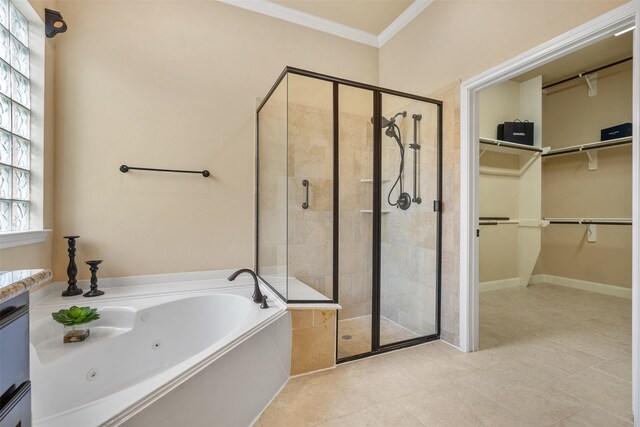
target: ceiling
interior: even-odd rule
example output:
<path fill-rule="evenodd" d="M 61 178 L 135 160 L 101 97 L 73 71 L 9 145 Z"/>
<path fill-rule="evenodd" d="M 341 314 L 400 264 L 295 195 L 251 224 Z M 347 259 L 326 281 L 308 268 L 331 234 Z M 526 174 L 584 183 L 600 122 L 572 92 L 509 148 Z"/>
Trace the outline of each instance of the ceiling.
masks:
<path fill-rule="evenodd" d="M 396 34 L 429 6 L 434 0 L 217 0 L 224 3 L 293 23 L 374 47 L 381 47 Z"/>
<path fill-rule="evenodd" d="M 549 63 L 543 65 L 533 70 L 514 78 L 513 80 L 520 83 L 542 74 L 542 86 L 560 81 L 566 78 L 574 76 L 580 73 L 586 72 L 617 61 L 632 56 L 633 46 L 633 32 L 629 32 L 617 37 L 612 36 Z M 631 62 L 627 62 L 625 66 L 630 66 Z"/>
<path fill-rule="evenodd" d="M 312 15 L 329 20 L 376 35 L 380 34 L 412 4 L 414 0 L 290 0 L 268 0 L 271 2 Z"/>

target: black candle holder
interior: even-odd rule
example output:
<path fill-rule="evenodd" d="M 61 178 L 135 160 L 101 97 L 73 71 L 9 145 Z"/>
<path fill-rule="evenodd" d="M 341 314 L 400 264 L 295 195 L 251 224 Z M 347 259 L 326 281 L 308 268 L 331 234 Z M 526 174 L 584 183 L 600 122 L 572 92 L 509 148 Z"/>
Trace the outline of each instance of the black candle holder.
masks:
<path fill-rule="evenodd" d="M 82 296 L 86 297 L 93 297 L 102 295 L 106 292 L 98 290 L 98 281 L 97 277 L 98 265 L 104 260 L 91 260 L 86 262 L 90 267 L 91 277 L 90 281 L 91 285 L 90 286 L 90 290 Z"/>
<path fill-rule="evenodd" d="M 63 236 L 63 238 L 68 239 L 68 249 L 69 263 L 67 268 L 68 280 L 68 288 L 60 294 L 64 297 L 79 295 L 83 293 L 83 290 L 78 288 L 76 285 L 77 282 L 76 278 L 78 270 L 75 261 L 76 248 L 75 247 L 75 240 L 81 236 Z"/>

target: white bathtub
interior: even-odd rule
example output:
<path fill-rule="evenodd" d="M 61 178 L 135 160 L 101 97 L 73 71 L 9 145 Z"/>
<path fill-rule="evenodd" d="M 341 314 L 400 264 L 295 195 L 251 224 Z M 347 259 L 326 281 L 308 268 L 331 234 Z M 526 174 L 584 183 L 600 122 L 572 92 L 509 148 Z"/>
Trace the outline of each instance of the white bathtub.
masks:
<path fill-rule="evenodd" d="M 287 381 L 290 367 L 291 326 L 288 312 L 272 296 L 270 309 L 263 310 L 250 299 L 253 289 L 245 279 L 232 288 L 225 279 L 215 278 L 188 282 L 106 288 L 107 295 L 95 298 L 61 298 L 57 292 L 44 298 L 31 306 L 31 366 L 33 418 L 35 427 L 116 425 L 139 426 L 249 426 Z M 75 304 L 97 307 L 102 317 L 91 324 L 91 336 L 84 343 L 62 344 L 62 327 L 51 319 L 50 313 Z"/>

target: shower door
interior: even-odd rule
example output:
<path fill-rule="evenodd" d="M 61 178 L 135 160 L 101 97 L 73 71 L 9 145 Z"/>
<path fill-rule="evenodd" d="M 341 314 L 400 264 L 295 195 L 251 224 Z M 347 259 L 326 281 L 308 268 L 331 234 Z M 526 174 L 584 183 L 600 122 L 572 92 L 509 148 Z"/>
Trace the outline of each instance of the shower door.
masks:
<path fill-rule="evenodd" d="M 381 98 L 380 203 L 379 323 L 377 327 L 380 347 L 388 346 L 438 333 L 439 290 L 439 203 L 434 201 L 441 200 L 439 187 L 440 175 L 438 142 L 440 127 L 440 105 L 394 95 L 382 94 Z"/>
<path fill-rule="evenodd" d="M 338 165 L 338 254 L 338 301 L 342 307 L 338 314 L 337 347 L 337 361 L 345 361 L 396 348 L 437 338 L 439 334 L 440 226 L 441 175 L 440 145 L 441 104 L 434 101 L 388 93 L 381 89 L 338 85 L 337 93 Z"/>

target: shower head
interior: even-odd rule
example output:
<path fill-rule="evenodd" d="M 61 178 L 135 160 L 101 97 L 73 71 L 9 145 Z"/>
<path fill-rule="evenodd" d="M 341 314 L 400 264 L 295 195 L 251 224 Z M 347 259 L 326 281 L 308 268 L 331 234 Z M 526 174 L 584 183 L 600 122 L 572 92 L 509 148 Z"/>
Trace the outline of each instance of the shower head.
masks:
<path fill-rule="evenodd" d="M 407 116 L 407 112 L 405 111 L 401 111 L 403 112 L 400 112 L 393 116 L 392 121 L 395 122 L 395 119 L 399 116 L 405 117 Z"/>

